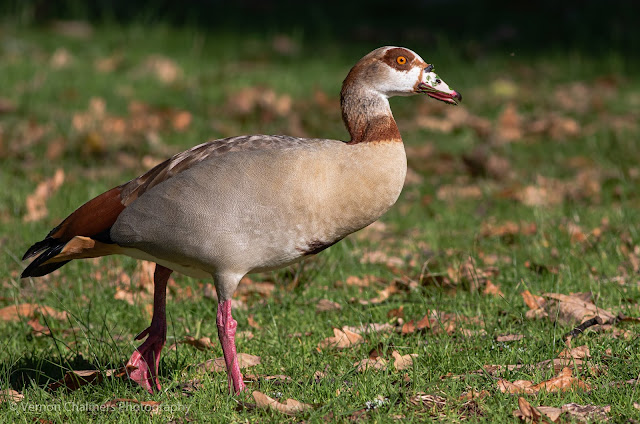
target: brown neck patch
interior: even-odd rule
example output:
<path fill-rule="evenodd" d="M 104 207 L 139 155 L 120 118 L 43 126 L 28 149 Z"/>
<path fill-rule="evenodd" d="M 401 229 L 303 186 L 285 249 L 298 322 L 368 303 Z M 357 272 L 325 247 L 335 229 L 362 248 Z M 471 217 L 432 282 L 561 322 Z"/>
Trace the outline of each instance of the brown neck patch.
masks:
<path fill-rule="evenodd" d="M 352 125 L 346 124 L 352 138 L 348 144 L 383 142 L 403 142 L 396 123 L 392 116 L 379 116 L 374 118 L 361 121 L 357 121 Z"/>
<path fill-rule="evenodd" d="M 377 66 L 386 66 L 377 59 L 361 60 L 349 73 L 343 83 L 341 94 L 341 104 L 343 121 L 351 137 L 349 144 L 390 141 L 398 142 L 402 141 L 400 133 L 391 112 L 388 100 L 380 95 L 375 95 L 367 85 L 367 75 L 375 74 Z"/>

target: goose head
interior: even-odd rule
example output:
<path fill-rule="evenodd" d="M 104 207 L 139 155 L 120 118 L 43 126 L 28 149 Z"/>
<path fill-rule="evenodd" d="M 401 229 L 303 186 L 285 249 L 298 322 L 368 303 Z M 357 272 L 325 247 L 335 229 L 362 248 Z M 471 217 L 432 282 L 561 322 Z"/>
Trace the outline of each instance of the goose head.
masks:
<path fill-rule="evenodd" d="M 387 98 L 394 96 L 408 96 L 418 94 L 425 94 L 433 98 L 456 106 L 462 98 L 460 93 L 452 89 L 435 73 L 434 66 L 425 62 L 418 54 L 406 48 L 391 46 L 387 46 L 376 49 L 362 58 L 353 68 L 345 80 L 343 89 L 352 85 L 360 85 L 361 89 L 371 90 Z"/>

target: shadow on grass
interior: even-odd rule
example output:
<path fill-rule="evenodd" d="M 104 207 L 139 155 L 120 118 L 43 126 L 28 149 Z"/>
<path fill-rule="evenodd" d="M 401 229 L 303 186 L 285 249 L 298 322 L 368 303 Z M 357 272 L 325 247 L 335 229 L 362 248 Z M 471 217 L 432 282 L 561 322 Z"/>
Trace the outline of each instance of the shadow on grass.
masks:
<path fill-rule="evenodd" d="M 114 341 L 102 341 L 94 340 L 97 351 L 93 351 L 93 347 L 85 354 L 68 350 L 75 342 L 64 341 L 53 336 L 45 336 L 49 343 L 48 348 L 43 349 L 40 343 L 29 346 L 29 350 L 16 360 L 10 360 L 0 364 L 1 373 L 8 378 L 9 385 L 13 390 L 22 391 L 28 387 L 36 386 L 47 390 L 52 383 L 62 380 L 69 371 L 84 371 L 93 370 L 100 371 L 103 377 L 107 370 L 118 370 L 123 369 L 130 355 L 135 349 L 138 343 L 131 338 L 130 352 L 122 344 L 116 345 Z M 170 355 L 165 351 L 160 361 L 159 376 L 161 380 L 170 378 L 174 370 L 180 370 L 186 366 L 185 359 L 176 354 Z M 137 385 L 121 374 L 121 380 L 133 387 Z M 29 334 L 28 339 L 34 338 Z"/>

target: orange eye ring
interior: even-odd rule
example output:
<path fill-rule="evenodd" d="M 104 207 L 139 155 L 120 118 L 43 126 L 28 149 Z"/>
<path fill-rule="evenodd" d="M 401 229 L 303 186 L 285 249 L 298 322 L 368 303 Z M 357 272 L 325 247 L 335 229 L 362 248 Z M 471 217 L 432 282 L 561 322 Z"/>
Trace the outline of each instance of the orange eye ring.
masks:
<path fill-rule="evenodd" d="M 396 62 L 400 65 L 405 65 L 407 62 L 407 60 L 405 56 L 398 56 L 396 60 Z"/>

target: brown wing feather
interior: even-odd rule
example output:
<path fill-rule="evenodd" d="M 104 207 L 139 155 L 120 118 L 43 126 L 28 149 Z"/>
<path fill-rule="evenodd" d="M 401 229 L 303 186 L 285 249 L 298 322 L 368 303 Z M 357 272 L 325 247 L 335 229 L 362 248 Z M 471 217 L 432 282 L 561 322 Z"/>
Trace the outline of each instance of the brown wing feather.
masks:
<path fill-rule="evenodd" d="M 71 214 L 59 225 L 50 232 L 48 237 L 54 238 L 64 242 L 71 240 L 74 236 L 93 236 L 101 233 L 110 228 L 125 207 L 122 201 L 121 193 L 122 191 L 121 187 L 115 187 L 82 205 Z"/>

